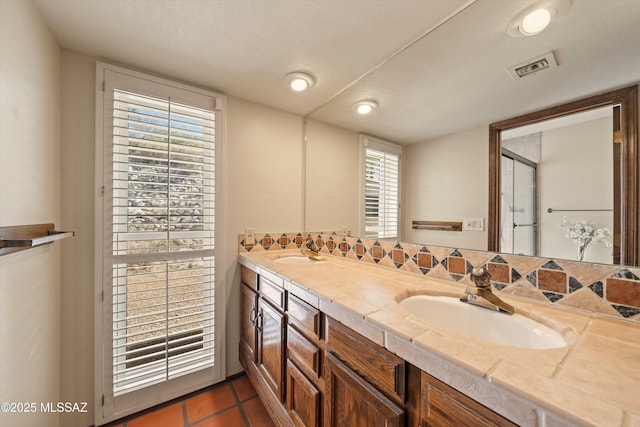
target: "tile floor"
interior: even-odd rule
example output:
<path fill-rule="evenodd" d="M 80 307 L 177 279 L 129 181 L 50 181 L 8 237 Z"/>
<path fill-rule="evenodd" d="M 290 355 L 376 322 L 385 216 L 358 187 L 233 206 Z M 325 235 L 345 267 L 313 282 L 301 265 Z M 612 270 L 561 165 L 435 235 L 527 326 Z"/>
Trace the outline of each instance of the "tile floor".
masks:
<path fill-rule="evenodd" d="M 246 376 L 242 375 L 164 404 L 139 414 L 135 414 L 124 419 L 107 425 L 106 427 L 248 427 L 270 427 L 274 425 L 253 387 Z"/>

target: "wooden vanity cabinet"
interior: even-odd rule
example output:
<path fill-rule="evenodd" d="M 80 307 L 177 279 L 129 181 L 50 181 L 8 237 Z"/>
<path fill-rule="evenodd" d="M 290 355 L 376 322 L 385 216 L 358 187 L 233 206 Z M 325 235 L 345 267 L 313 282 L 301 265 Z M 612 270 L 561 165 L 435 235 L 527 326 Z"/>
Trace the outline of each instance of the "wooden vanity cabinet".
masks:
<path fill-rule="evenodd" d="M 510 427 L 515 425 L 503 417 L 416 367 L 334 319 L 329 317 L 277 284 L 277 277 L 270 275 L 263 277 L 242 265 L 240 360 L 273 421 L 277 426 L 318 427 L 390 427 L 491 426 Z"/>

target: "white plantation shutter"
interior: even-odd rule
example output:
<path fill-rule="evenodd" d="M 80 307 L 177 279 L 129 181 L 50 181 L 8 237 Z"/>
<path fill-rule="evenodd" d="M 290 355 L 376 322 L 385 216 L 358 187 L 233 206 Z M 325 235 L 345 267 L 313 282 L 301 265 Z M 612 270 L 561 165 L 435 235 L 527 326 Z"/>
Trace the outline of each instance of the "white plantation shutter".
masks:
<path fill-rule="evenodd" d="M 185 378 L 196 378 L 197 387 L 202 387 L 203 376 L 198 380 L 199 372 L 205 370 L 223 375 L 218 336 L 221 325 L 217 324 L 215 274 L 216 111 L 214 97 L 182 90 L 107 70 L 104 107 L 103 175 L 104 180 L 102 224 L 103 245 L 104 339 L 104 417 L 140 408 L 145 400 L 159 402 L 144 396 L 145 388 L 172 398 L 170 383 L 179 384 L 175 394 L 185 394 Z"/>
<path fill-rule="evenodd" d="M 375 239 L 393 239 L 398 238 L 399 228 L 400 206 L 399 196 L 400 192 L 400 158 L 401 148 L 396 145 L 367 137 L 363 137 L 364 157 L 364 214 L 365 237 Z"/>
<path fill-rule="evenodd" d="M 189 372 L 214 363 L 213 309 L 214 189 L 214 161 L 215 113 L 162 99 L 114 89 L 113 120 L 113 254 L 119 262 L 113 266 L 113 323 L 113 383 L 115 396 Z"/>

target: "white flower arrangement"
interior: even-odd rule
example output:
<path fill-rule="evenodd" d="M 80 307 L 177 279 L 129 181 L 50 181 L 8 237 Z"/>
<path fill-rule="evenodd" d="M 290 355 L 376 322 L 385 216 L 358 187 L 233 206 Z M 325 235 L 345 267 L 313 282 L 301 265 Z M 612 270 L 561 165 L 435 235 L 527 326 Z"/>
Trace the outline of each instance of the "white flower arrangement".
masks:
<path fill-rule="evenodd" d="M 579 246 L 578 260 L 582 261 L 586 247 L 591 243 L 597 243 L 601 242 L 608 247 L 613 245 L 605 237 L 611 234 L 610 230 L 606 227 L 600 228 L 596 228 L 594 224 L 583 219 L 572 221 L 565 216 L 558 225 L 567 232 L 566 236 L 572 239 L 573 243 Z"/>

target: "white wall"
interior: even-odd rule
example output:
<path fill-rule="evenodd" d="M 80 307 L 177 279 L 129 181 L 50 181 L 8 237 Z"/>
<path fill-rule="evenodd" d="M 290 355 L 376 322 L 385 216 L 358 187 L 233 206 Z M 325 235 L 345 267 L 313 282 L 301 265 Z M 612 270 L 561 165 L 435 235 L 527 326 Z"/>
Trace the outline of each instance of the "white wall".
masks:
<path fill-rule="evenodd" d="M 540 253 L 547 257 L 566 259 L 576 259 L 578 248 L 565 234 L 564 230 L 557 225 L 565 215 L 571 220 L 586 220 L 594 223 L 597 228 L 607 227 L 613 231 L 613 212 L 547 212 L 547 208 L 560 209 L 613 209 L 613 190 L 610 178 L 613 174 L 612 134 L 613 130 L 611 116 L 599 119 L 543 132 L 541 136 L 541 158 L 538 170 L 539 213 Z M 586 249 L 584 261 L 606 263 L 612 263 L 612 248 L 601 243 L 591 245 Z M 612 242 L 612 235 L 607 239 Z"/>
<path fill-rule="evenodd" d="M 80 414 L 61 414 L 61 426 L 87 426 L 93 424 L 94 409 L 94 353 L 93 349 L 94 309 L 94 202 L 97 189 L 95 185 L 95 106 L 94 95 L 96 66 L 94 60 L 86 56 L 63 50 L 62 55 L 61 89 L 63 94 L 61 102 L 61 214 L 64 227 L 75 230 L 76 236 L 63 242 L 61 262 L 62 279 L 60 296 L 61 322 L 60 396 L 63 401 L 77 402 L 84 401 L 90 402 L 89 412 Z"/>
<path fill-rule="evenodd" d="M 487 238 L 486 223 L 488 215 L 488 126 L 480 127 L 405 147 L 404 174 L 404 241 L 436 245 L 483 250 L 487 250 Z M 459 232 L 449 231 L 411 230 L 411 224 L 414 220 L 437 221 L 460 221 L 470 217 L 485 218 L 485 231 L 465 231 Z"/>
<path fill-rule="evenodd" d="M 227 374 L 241 372 L 238 349 L 240 318 L 240 275 L 237 263 L 238 243 L 237 236 L 249 227 L 258 232 L 293 232 L 302 230 L 302 161 L 303 121 L 301 117 L 279 111 L 253 103 L 229 97 L 227 101 L 227 162 L 226 166 L 227 204 L 226 284 L 227 312 L 226 342 L 227 346 Z"/>
<path fill-rule="evenodd" d="M 358 232 L 359 164 L 359 137 L 358 133 L 309 119 L 306 126 L 306 157 L 305 231 L 341 231 L 345 229 L 354 233 Z"/>
<path fill-rule="evenodd" d="M 60 48 L 30 2 L 2 0 L 0 7 L 0 226 L 25 225 L 51 222 L 60 225 L 60 138 L 59 134 L 60 70 Z M 4 426 L 59 426 L 57 414 L 40 413 L 40 402 L 55 402 L 59 401 L 60 299 L 60 242 L 0 257 L 0 402 L 35 402 L 38 412 L 29 414 L 14 414 L 0 413 L 0 424 Z"/>

